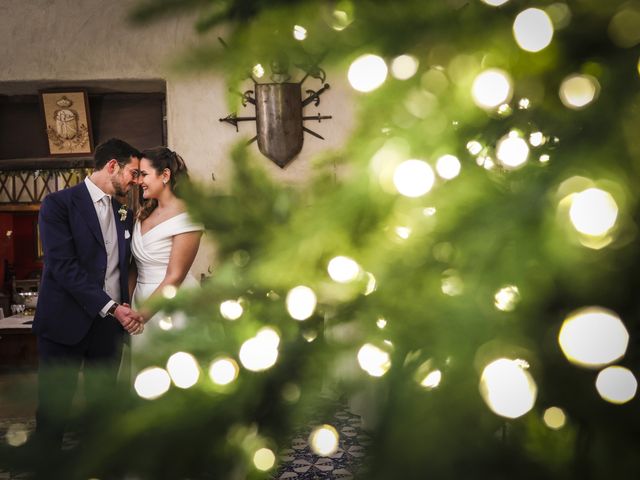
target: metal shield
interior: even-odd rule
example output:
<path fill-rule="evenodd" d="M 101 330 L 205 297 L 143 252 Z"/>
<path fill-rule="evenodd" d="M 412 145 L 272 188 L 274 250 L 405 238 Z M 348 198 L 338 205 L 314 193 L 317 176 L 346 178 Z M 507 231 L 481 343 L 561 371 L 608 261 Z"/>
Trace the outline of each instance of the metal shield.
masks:
<path fill-rule="evenodd" d="M 302 97 L 300 83 L 273 83 L 271 84 L 255 84 L 256 106 L 257 138 L 259 150 L 267 157 L 283 168 L 302 150 L 303 143 Z"/>

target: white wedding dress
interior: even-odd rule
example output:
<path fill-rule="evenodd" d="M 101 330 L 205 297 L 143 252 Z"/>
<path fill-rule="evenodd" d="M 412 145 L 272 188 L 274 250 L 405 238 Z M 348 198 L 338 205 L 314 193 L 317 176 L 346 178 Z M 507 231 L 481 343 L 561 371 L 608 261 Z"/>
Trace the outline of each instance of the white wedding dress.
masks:
<path fill-rule="evenodd" d="M 136 222 L 133 229 L 131 248 L 137 268 L 137 281 L 132 300 L 132 307 L 137 310 L 149 296 L 153 293 L 164 278 L 168 267 L 174 236 L 180 234 L 195 231 L 202 231 L 204 226 L 193 223 L 186 212 L 170 218 L 152 228 L 144 234 L 141 233 L 140 222 Z M 143 333 L 131 336 L 131 344 L 132 356 L 135 357 L 136 351 L 144 347 L 152 331 L 160 328 L 159 324 L 162 314 L 156 314 L 147 322 Z M 188 273 L 180 288 L 199 287 L 199 282 L 192 274 Z"/>

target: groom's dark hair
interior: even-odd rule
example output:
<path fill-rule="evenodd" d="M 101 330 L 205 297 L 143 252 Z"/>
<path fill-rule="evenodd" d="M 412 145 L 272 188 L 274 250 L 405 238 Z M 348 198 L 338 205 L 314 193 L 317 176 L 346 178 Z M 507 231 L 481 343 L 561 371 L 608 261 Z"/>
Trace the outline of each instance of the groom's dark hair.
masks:
<path fill-rule="evenodd" d="M 100 170 L 112 159 L 116 159 L 119 164 L 124 165 L 128 164 L 131 160 L 131 157 L 135 157 L 140 158 L 141 155 L 139 151 L 124 141 L 116 138 L 112 138 L 103 142 L 97 146 L 94 153 L 95 167 L 96 170 Z"/>

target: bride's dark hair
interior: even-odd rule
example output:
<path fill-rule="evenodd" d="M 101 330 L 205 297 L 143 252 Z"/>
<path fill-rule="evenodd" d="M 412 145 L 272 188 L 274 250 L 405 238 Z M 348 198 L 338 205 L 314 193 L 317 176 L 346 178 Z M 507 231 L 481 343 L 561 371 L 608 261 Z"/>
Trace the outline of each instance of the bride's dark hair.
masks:
<path fill-rule="evenodd" d="M 175 152 L 163 146 L 160 146 L 142 151 L 141 158 L 145 158 L 150 161 L 151 165 L 159 176 L 166 169 L 170 170 L 169 187 L 176 194 L 176 187 L 184 178 L 188 178 L 188 173 L 186 165 L 182 157 Z M 144 199 L 142 189 L 140 189 L 140 206 L 137 217 L 141 221 L 147 218 L 157 206 L 158 202 L 154 199 Z"/>

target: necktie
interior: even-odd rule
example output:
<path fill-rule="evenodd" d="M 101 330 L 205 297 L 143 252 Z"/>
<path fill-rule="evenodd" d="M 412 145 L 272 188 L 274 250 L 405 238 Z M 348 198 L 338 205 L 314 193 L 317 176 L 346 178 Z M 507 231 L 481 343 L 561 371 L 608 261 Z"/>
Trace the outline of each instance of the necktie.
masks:
<path fill-rule="evenodd" d="M 117 236 L 113 210 L 111 204 L 110 197 L 107 194 L 100 199 L 98 209 L 100 226 L 102 231 L 105 248 L 107 255 L 107 260 L 104 289 L 111 298 L 118 302 L 120 301 L 120 293 L 118 265 L 118 253 Z"/>
<path fill-rule="evenodd" d="M 100 224 L 103 235 L 104 243 L 108 246 L 113 240 L 113 214 L 110 202 L 110 198 L 108 195 L 104 195 L 100 200 L 99 204 L 100 204 L 99 210 L 100 214 Z"/>

